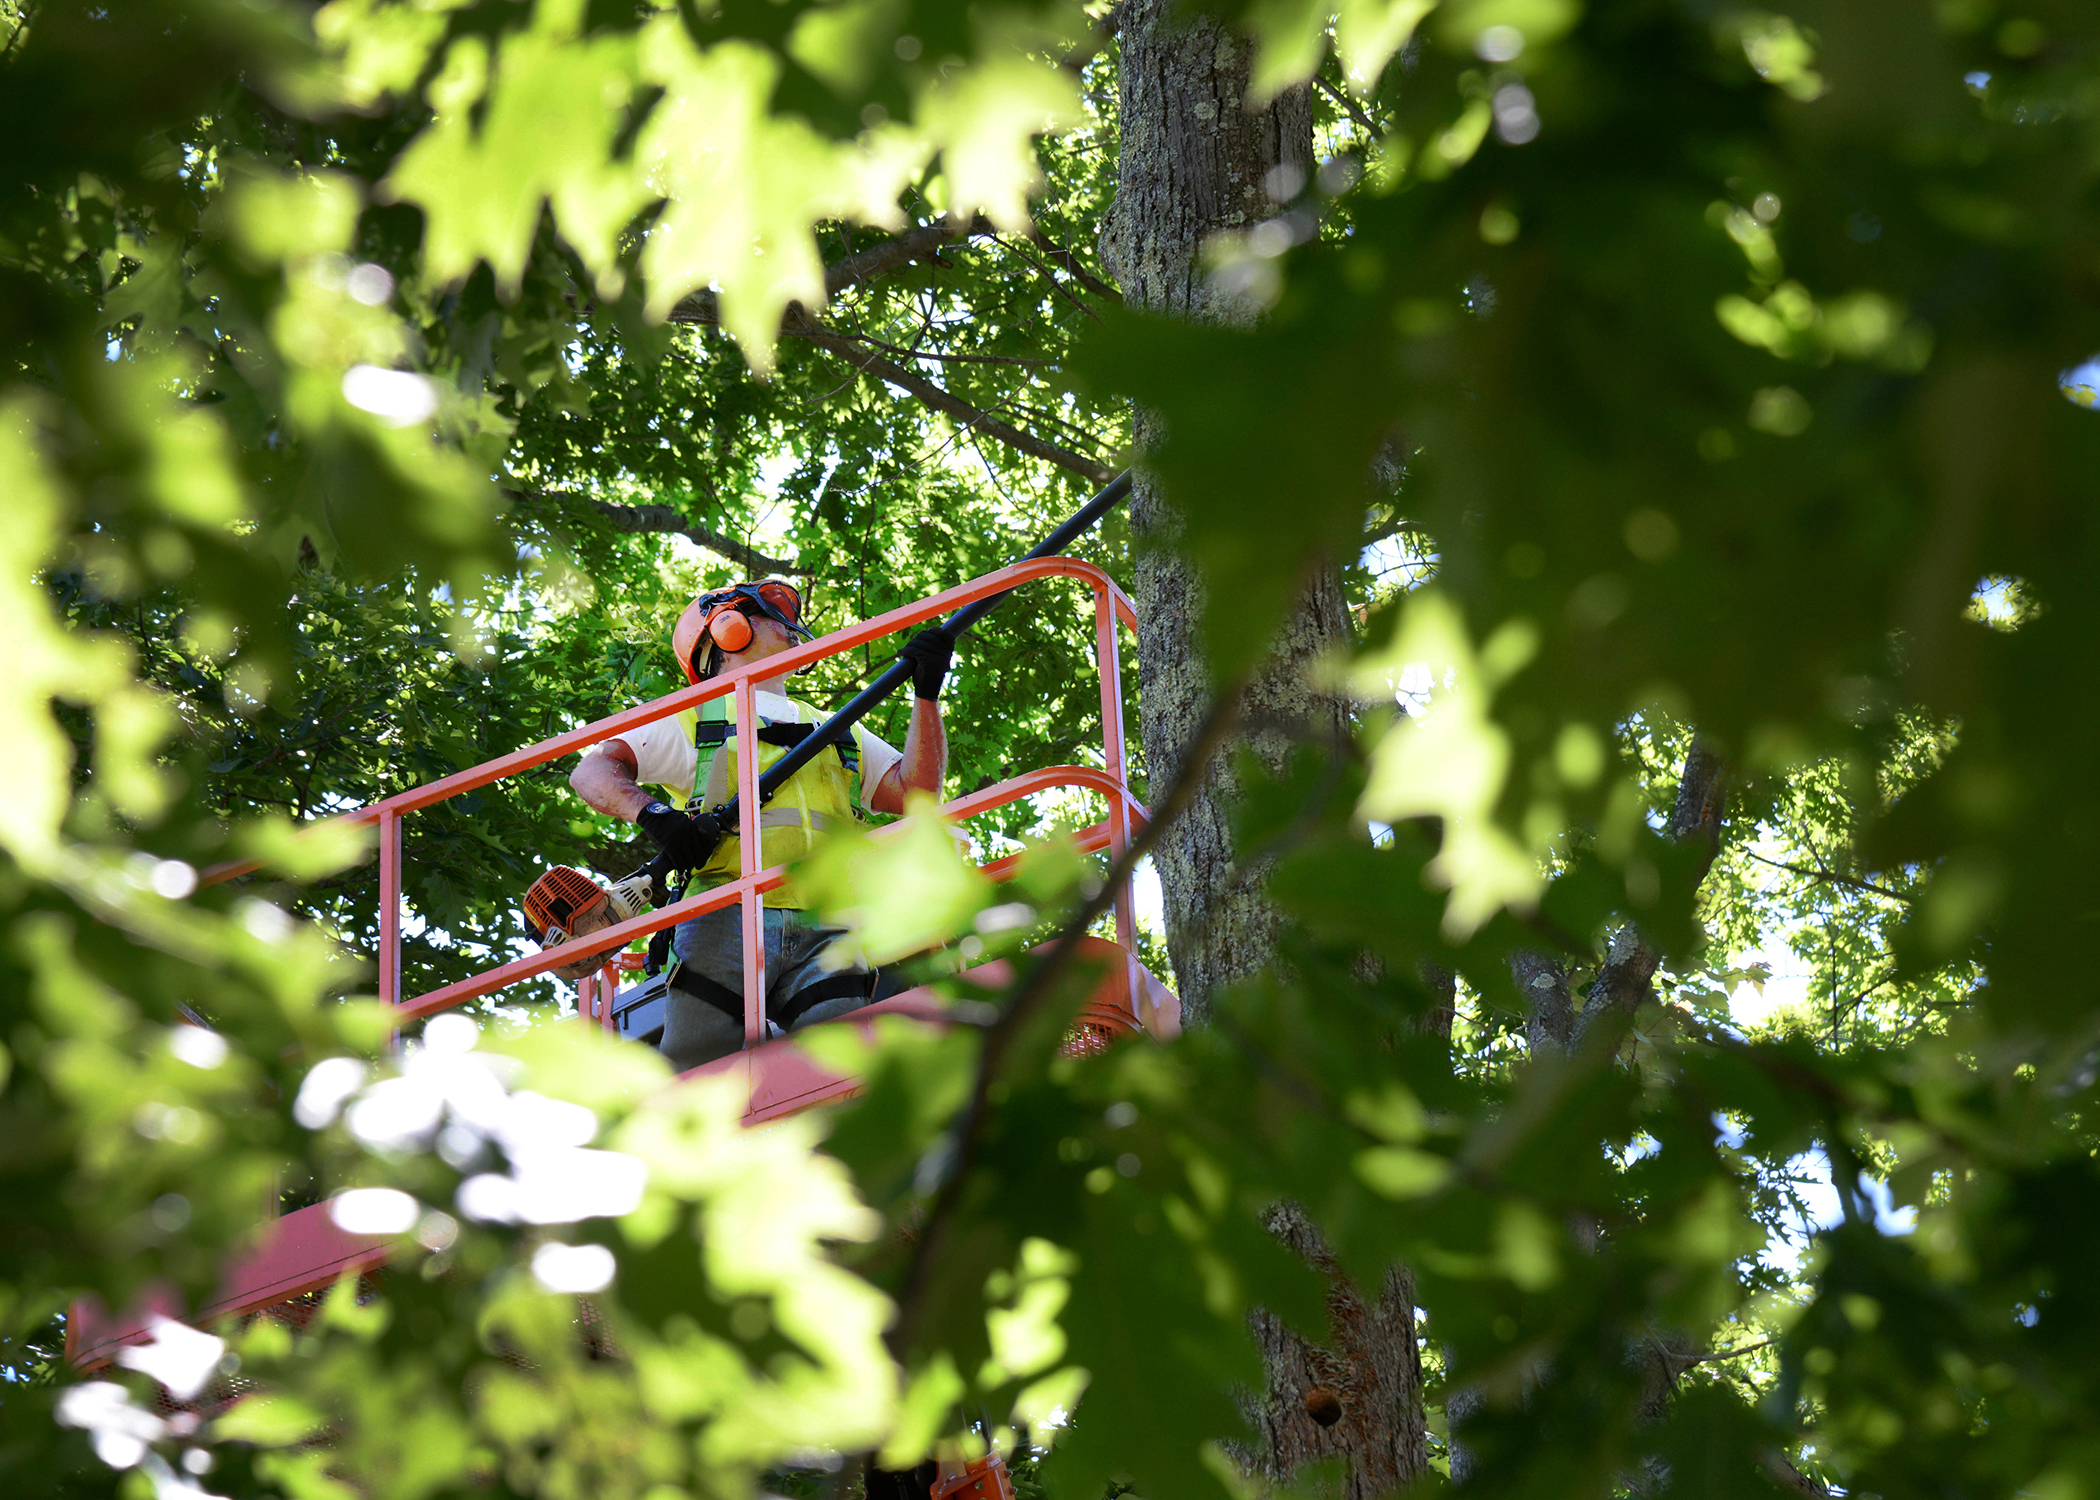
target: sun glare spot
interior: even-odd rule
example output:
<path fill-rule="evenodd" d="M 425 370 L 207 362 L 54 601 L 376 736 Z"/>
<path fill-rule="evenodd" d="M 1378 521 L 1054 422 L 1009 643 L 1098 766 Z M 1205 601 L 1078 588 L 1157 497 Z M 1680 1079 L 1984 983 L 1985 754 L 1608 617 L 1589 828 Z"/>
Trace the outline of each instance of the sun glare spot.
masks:
<path fill-rule="evenodd" d="M 2100 356 L 2095 356 L 2079 365 L 2061 372 L 2058 378 L 2059 391 L 2074 404 L 2091 410 L 2100 404 Z"/>

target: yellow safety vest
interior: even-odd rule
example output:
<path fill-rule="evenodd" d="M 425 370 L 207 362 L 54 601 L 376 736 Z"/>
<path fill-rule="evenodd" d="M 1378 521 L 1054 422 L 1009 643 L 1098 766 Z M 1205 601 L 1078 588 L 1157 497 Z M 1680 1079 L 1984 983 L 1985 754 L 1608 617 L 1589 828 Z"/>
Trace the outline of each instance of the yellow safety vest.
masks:
<path fill-rule="evenodd" d="M 813 850 L 818 835 L 841 821 L 859 821 L 851 799 L 850 775 L 841 755 L 826 751 L 796 772 L 760 811 L 762 869 L 801 858 Z M 681 801 L 697 793 L 701 805 L 712 808 L 724 804 L 739 786 L 736 741 L 733 736 L 714 753 L 706 785 L 689 789 L 658 783 Z M 739 877 L 742 873 L 740 838 L 726 837 L 688 887 L 688 895 Z M 765 719 L 766 723 L 791 722 L 819 725 L 829 716 L 801 700 L 788 699 L 797 714 L 795 720 Z M 761 742 L 758 746 L 760 776 L 792 747 Z M 699 725 L 698 711 L 687 709 L 677 719 L 687 743 L 695 743 Z M 765 905 L 796 909 L 800 902 L 784 888 L 765 894 Z M 735 724 L 735 701 L 724 700 L 726 722 Z M 856 749 L 860 727 L 855 725 Z"/>

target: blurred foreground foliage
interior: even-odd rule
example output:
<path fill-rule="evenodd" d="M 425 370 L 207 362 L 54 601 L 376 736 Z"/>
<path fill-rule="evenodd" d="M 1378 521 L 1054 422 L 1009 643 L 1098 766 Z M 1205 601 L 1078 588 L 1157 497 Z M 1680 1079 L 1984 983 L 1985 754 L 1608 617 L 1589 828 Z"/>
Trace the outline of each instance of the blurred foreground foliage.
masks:
<path fill-rule="evenodd" d="M 1436 1470 L 1483 1494 L 2081 1495 L 2100 1482 L 2093 963 L 2099 436 L 2085 362 L 2100 348 L 2100 26 L 2069 0 L 1807 0 L 1785 12 L 1660 0 L 1473 0 L 1244 7 L 1265 87 L 1316 77 L 1324 166 L 1213 268 L 1266 314 L 1249 328 L 1187 328 L 1121 315 L 1085 254 L 1114 182 L 1116 51 L 1075 6 L 149 3 L 0 0 L 0 635 L 0 805 L 1 1477 L 18 1494 L 747 1496 L 766 1474 L 912 1462 L 941 1442 L 1045 1440 L 1044 1493 L 1236 1494 L 1255 1306 L 1318 1334 L 1323 1287 L 1260 1223 L 1292 1199 L 1361 1284 L 1404 1262 L 1422 1310 Z M 1175 1045 L 1053 1060 L 1085 975 L 1017 980 L 1001 1028 L 824 1037 L 869 1086 L 831 1115 L 746 1133 L 721 1087 L 668 1088 L 654 1057 L 559 1026 L 529 997 L 386 1054 L 390 1019 L 366 997 L 377 887 L 363 842 L 317 820 L 668 690 L 659 631 L 689 591 L 777 560 L 801 573 L 828 628 L 990 569 L 1076 502 L 1120 448 L 1126 398 L 1163 413 L 1162 474 L 1207 576 L 1220 674 L 1245 664 L 1317 555 L 1357 551 L 1359 740 L 1313 747 L 1239 811 L 1281 909 L 1284 964 Z M 553 768 L 418 817 L 409 834 L 413 982 L 442 984 L 511 951 L 516 891 L 544 861 L 634 862 L 620 829 L 582 815 Z M 196 1308 L 271 1203 L 338 1192 L 346 1217 L 401 1238 L 391 1271 L 205 1345 L 165 1328 L 148 1356 L 83 1386 L 55 1343 L 69 1301 Z M 1085 624 L 1050 592 L 974 637 L 948 700 L 964 787 L 1085 754 L 1099 735 Z M 1058 446 L 1016 459 L 979 423 L 907 406 L 835 356 L 834 336 Z M 1719 764 L 1725 809 L 1710 847 L 1670 837 L 1681 775 Z M 1050 856 L 1021 888 L 1043 919 L 1076 906 L 1080 871 Z M 999 848 L 1082 810 L 1038 804 L 977 831 Z M 1790 957 L 1807 980 L 1766 1015 L 1747 1000 Z M 838 702 L 875 653 L 813 675 L 807 695 Z M 208 1402 L 202 1427 L 152 1407 L 155 1381 Z M 242 856 L 265 875 L 199 889 L 197 867 Z M 1127 566 L 1129 532 L 1112 520 L 1084 550 Z M 825 272 L 936 232 L 861 280 Z"/>

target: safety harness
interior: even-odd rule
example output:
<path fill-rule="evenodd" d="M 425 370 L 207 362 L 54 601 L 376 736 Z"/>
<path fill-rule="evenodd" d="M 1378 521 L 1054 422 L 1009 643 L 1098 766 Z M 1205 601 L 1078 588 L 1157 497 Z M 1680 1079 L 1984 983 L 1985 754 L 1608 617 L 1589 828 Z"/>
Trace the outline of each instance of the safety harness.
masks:
<path fill-rule="evenodd" d="M 735 735 L 726 699 L 716 698 L 700 706 L 695 725 L 696 761 L 688 812 L 719 805 L 727 801 L 726 770 L 720 763 L 722 749 Z M 883 983 L 881 970 L 844 971 L 818 980 L 768 1008 L 768 1020 L 784 1034 L 812 1007 L 839 997 L 879 998 Z M 669 974 L 669 984 L 710 1004 L 741 1025 L 744 1015 L 742 998 L 725 986 L 677 963 Z M 776 720 L 762 715 L 754 734 L 759 742 L 784 747 L 794 747 L 819 727 L 802 722 Z M 767 807 L 761 811 L 760 826 L 801 826 L 805 818 L 819 832 L 832 821 L 824 814 L 806 809 Z M 653 975 L 670 962 L 671 928 L 652 935 L 647 970 Z M 832 744 L 848 777 L 857 773 L 861 762 L 851 737 Z"/>
<path fill-rule="evenodd" d="M 768 1004 L 767 1019 L 784 1034 L 809 1010 L 824 1001 L 847 996 L 873 1000 L 891 993 L 882 970 L 844 971 L 816 981 L 776 1004 Z M 722 984 L 681 966 L 671 972 L 669 984 L 713 1006 L 741 1026 L 744 1014 L 742 997 Z"/>
<path fill-rule="evenodd" d="M 695 811 L 727 801 L 726 771 L 720 789 L 716 783 L 716 764 L 723 746 L 735 736 L 735 726 L 729 722 L 727 699 L 718 697 L 700 706 L 696 721 L 695 736 L 696 767 L 687 811 Z M 799 743 L 820 727 L 800 722 L 777 721 L 762 715 L 754 737 L 760 742 L 789 748 Z M 857 750 L 849 736 L 832 745 L 849 776 L 858 772 L 860 764 Z M 791 816 L 780 821 L 800 821 L 794 809 L 780 809 Z M 766 808 L 761 814 L 761 827 L 766 826 L 764 818 L 775 810 Z"/>

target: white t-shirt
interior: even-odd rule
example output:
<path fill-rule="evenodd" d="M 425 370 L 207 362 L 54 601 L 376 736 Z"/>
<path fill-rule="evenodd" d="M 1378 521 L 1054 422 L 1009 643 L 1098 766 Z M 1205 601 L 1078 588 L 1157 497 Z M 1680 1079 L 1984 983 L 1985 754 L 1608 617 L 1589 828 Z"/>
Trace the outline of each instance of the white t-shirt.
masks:
<path fill-rule="evenodd" d="M 684 789 L 683 795 L 689 796 L 698 758 L 693 738 L 677 714 L 622 733 L 617 739 L 625 743 L 636 757 L 636 782 Z M 859 801 L 870 810 L 868 795 L 903 757 L 900 752 L 858 723 L 852 727 L 860 758 Z M 780 694 L 762 690 L 753 695 L 760 717 L 780 722 L 799 722 L 802 717 L 795 704 Z M 605 741 L 591 751 L 596 754 L 613 741 Z"/>

